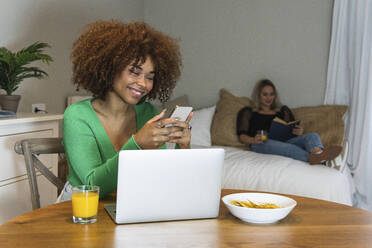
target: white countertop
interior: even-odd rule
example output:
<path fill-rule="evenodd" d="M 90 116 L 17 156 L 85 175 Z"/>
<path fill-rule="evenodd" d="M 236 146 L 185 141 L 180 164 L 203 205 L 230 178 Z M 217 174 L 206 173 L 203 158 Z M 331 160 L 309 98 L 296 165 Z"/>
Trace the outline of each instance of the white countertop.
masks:
<path fill-rule="evenodd" d="M 1 117 L 0 120 L 0 126 L 3 125 L 16 124 L 23 123 L 28 122 L 26 123 L 34 122 L 47 121 L 62 120 L 63 118 L 63 114 L 49 113 L 46 114 L 42 113 L 36 113 L 38 114 L 32 113 L 25 113 L 19 112 L 18 114 L 17 112 L 15 117 Z"/>

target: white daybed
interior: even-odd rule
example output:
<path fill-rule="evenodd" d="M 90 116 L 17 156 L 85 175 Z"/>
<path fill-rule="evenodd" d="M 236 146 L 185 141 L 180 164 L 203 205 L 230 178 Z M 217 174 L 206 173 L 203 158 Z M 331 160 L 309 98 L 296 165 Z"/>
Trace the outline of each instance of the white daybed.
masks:
<path fill-rule="evenodd" d="M 338 169 L 327 167 L 323 165 L 310 165 L 304 162 L 280 156 L 274 155 L 260 154 L 250 151 L 243 147 L 235 147 L 224 145 L 217 145 L 225 149 L 225 156 L 223 180 L 222 186 L 226 189 L 243 189 L 296 195 L 326 200 L 348 205 L 352 205 L 352 193 L 355 191 L 351 174 L 347 166 L 342 166 L 341 163 L 345 163 L 345 154 L 348 152 L 344 150 L 342 156 L 336 159 L 337 166 L 344 167 Z M 195 111 L 190 124 L 192 125 L 192 136 L 191 140 L 192 148 L 209 147 L 213 147 L 213 133 L 213 122 L 219 121 L 215 114 L 217 115 L 216 106 L 204 108 Z M 228 131 L 226 127 L 219 127 L 219 134 Z M 221 102 L 221 98 L 219 103 L 226 107 L 226 102 Z M 223 121 L 229 118 L 225 112 Z M 232 111 L 231 115 L 236 116 L 236 112 Z M 227 136 L 222 140 L 228 140 Z"/>

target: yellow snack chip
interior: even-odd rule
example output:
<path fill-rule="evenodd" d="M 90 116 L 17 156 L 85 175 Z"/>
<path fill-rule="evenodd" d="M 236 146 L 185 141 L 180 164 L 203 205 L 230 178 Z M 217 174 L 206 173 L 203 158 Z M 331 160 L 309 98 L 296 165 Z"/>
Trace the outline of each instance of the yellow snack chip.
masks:
<path fill-rule="evenodd" d="M 268 203 L 256 204 L 253 202 L 249 200 L 247 201 L 239 201 L 233 200 L 229 202 L 235 206 L 250 208 L 270 209 L 280 208 L 279 206 L 273 203 Z"/>

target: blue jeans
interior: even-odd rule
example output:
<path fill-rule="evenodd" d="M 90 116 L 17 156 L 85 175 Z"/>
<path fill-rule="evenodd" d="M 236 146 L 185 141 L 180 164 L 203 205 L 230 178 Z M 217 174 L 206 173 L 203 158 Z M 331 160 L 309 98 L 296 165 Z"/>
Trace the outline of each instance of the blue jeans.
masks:
<path fill-rule="evenodd" d="M 313 148 L 318 147 L 323 149 L 323 145 L 322 145 L 320 137 L 317 133 L 310 133 L 295 137 L 284 142 L 279 141 L 270 139 L 266 140 L 263 144 L 251 144 L 251 150 L 258 153 L 279 155 L 307 162 L 308 160 L 308 156 L 311 152 Z"/>

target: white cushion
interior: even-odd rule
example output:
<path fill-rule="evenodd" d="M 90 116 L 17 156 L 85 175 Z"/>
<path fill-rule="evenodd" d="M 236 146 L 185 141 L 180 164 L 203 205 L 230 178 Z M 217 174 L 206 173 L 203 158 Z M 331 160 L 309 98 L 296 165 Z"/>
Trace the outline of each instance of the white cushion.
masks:
<path fill-rule="evenodd" d="M 215 106 L 200 109 L 198 110 L 193 111 L 194 113 L 192 118 L 190 122 L 191 127 L 192 125 L 191 136 L 191 145 L 211 146 L 211 139 L 210 130 L 216 106 L 214 105 Z"/>

